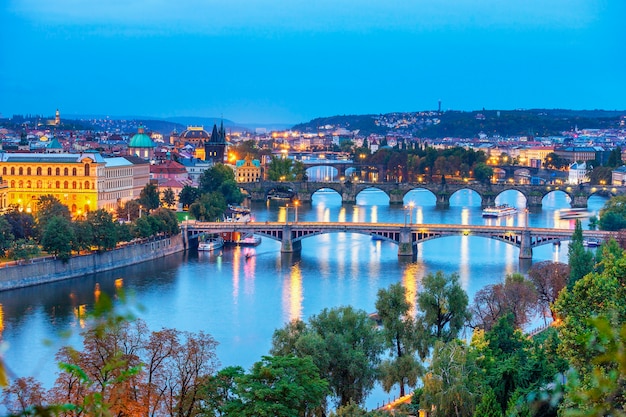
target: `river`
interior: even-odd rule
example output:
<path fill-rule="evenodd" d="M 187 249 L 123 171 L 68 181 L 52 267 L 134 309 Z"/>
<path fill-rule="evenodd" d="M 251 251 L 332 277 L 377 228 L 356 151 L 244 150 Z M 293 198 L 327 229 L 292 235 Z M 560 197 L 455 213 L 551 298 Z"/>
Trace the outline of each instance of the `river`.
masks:
<path fill-rule="evenodd" d="M 69 344 L 80 347 L 79 331 L 84 324 L 81 313 L 90 309 L 101 292 L 114 293 L 116 288 L 123 288 L 130 297 L 129 307 L 153 329 L 170 328 L 194 332 L 201 330 L 210 333 L 219 343 L 217 354 L 223 366 L 238 365 L 248 368 L 270 350 L 272 332 L 294 318 L 306 319 L 324 308 L 346 305 L 372 312 L 378 290 L 401 281 L 414 301 L 423 275 L 441 270 L 447 274 L 456 272 L 471 301 L 476 291 L 486 285 L 501 282 L 507 274 L 526 271 L 528 264 L 520 265 L 517 248 L 494 240 L 469 236 L 450 237 L 432 240 L 419 245 L 416 261 L 397 259 L 397 246 L 388 242 L 372 241 L 369 236 L 339 233 L 304 239 L 301 254 L 281 255 L 279 242 L 265 238 L 257 248 L 226 248 L 218 253 L 182 253 L 151 262 L 83 278 L 0 293 L 0 328 L 5 361 L 14 376 L 36 376 L 47 388 L 52 385 L 56 370 L 55 354 L 62 345 Z M 479 194 L 464 189 L 452 196 L 450 209 L 436 210 L 434 194 L 424 191 L 413 191 L 405 197 L 405 204 L 414 203 L 414 210 L 410 214 L 401 206 L 390 206 L 388 197 L 379 190 L 367 190 L 359 194 L 356 205 L 342 205 L 339 195 L 333 192 L 317 192 L 312 203 L 300 206 L 297 214 L 300 221 L 374 222 L 468 224 L 513 225 L 521 226 L 574 228 L 574 221 L 559 220 L 556 211 L 570 206 L 563 192 L 554 192 L 545 197 L 541 212 L 527 213 L 523 210 L 512 216 L 496 219 L 482 219 Z M 285 215 L 293 222 L 296 214 L 291 207 L 288 212 L 278 202 L 251 204 L 254 221 L 285 221 Z M 567 243 L 560 246 L 545 245 L 534 249 L 533 262 L 548 260 L 567 262 Z M 497 198 L 497 203 L 506 203 L 522 208 L 526 205 L 524 197 L 515 191 L 507 191 Z M 398 393 L 386 394 L 378 386 L 367 400 L 367 407 L 372 408 Z M 597 213 L 606 201 L 593 196 L 589 201 L 589 210 Z M 587 228 L 588 221 L 583 219 L 583 228 Z"/>

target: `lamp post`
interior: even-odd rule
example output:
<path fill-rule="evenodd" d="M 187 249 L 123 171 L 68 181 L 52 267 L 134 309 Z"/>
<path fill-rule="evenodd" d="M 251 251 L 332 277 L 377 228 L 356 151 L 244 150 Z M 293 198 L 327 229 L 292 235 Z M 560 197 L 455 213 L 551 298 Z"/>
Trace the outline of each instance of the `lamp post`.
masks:
<path fill-rule="evenodd" d="M 287 203 L 285 207 L 286 214 L 285 215 L 285 224 L 288 224 L 288 214 L 289 204 Z"/>
<path fill-rule="evenodd" d="M 295 208 L 295 218 L 294 222 L 297 223 L 298 221 L 298 212 L 299 200 L 295 200 L 294 202 Z"/>

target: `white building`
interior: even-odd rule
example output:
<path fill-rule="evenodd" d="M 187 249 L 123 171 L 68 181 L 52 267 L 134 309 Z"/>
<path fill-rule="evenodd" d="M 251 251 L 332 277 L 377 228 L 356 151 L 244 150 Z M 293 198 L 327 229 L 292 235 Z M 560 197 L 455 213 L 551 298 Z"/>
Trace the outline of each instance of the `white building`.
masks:
<path fill-rule="evenodd" d="M 574 185 L 585 183 L 590 181 L 587 173 L 587 169 L 586 162 L 575 162 L 569 166 L 569 170 L 568 183 Z"/>

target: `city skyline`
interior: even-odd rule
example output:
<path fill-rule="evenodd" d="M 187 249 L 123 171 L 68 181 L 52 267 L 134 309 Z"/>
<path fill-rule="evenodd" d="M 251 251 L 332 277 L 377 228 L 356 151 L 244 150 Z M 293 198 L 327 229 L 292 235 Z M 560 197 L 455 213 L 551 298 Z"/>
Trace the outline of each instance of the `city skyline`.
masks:
<path fill-rule="evenodd" d="M 436 109 L 440 99 L 443 110 L 513 109 L 518 108 L 624 109 L 626 93 L 622 44 L 626 30 L 619 22 L 626 9 L 626 3 L 603 1 L 515 1 L 511 2 L 455 0 L 425 1 L 417 3 L 362 1 L 281 2 L 270 0 L 222 2 L 190 0 L 175 3 L 152 0 L 89 2 L 74 0 L 9 0 L 1 5 L 0 51 L 0 112 L 3 117 L 27 113 L 48 115 L 58 108 L 65 114 L 133 115 L 151 117 L 222 117 L 241 123 L 297 123 L 335 114 L 369 114 Z"/>

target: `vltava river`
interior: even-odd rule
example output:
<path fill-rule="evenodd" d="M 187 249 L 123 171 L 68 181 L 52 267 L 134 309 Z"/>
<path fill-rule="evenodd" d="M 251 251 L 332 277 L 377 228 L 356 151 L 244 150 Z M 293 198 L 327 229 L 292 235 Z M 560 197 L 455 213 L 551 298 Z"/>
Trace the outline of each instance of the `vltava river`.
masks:
<path fill-rule="evenodd" d="M 459 274 L 462 285 L 472 300 L 475 292 L 484 286 L 502 281 L 507 274 L 526 270 L 528 265 L 519 265 L 517 248 L 494 240 L 468 236 L 437 239 L 420 244 L 416 261 L 398 260 L 396 245 L 356 234 L 330 234 L 303 240 L 301 254 L 281 255 L 279 242 L 266 239 L 257 248 L 227 248 L 217 254 L 191 252 L 102 274 L 50 284 L 0 293 L 0 329 L 2 333 L 4 360 L 15 376 L 35 376 L 47 387 L 52 386 L 56 370 L 54 355 L 63 344 L 71 344 L 80 348 L 81 311 L 89 310 L 101 292 L 114 293 L 117 286 L 131 295 L 131 306 L 140 306 L 135 313 L 147 322 L 151 330 L 170 328 L 194 332 L 202 330 L 211 334 L 220 344 L 216 352 L 223 366 L 238 365 L 248 368 L 270 350 L 272 332 L 294 318 L 306 319 L 324 308 L 346 305 L 372 312 L 378 290 L 401 281 L 414 301 L 423 275 L 440 270 Z M 542 212 L 526 214 L 522 209 L 517 215 L 498 219 L 482 219 L 479 195 L 466 190 L 454 194 L 448 210 L 436 210 L 434 196 L 427 191 L 413 191 L 406 196 L 405 203 L 414 202 L 416 208 L 410 215 L 403 207 L 389 206 L 385 193 L 373 190 L 360 193 L 356 205 L 342 205 L 339 196 L 333 192 L 317 192 L 311 205 L 299 206 L 298 219 L 303 221 L 380 222 L 404 223 L 405 219 L 417 223 L 530 225 L 534 227 L 574 228 L 574 221 L 559 221 L 556 210 L 570 206 L 564 193 L 556 192 L 546 196 Z M 273 202 L 269 204 L 252 204 L 253 217 L 258 221 L 285 221 L 286 209 Z M 552 260 L 567 263 L 567 244 L 559 247 L 548 245 L 534 249 L 533 261 Z M 510 190 L 498 197 L 498 203 L 507 203 L 523 208 L 526 200 L 519 194 Z M 395 394 L 385 394 L 378 388 L 366 402 L 370 409 Z M 606 200 L 593 197 L 588 208 L 597 213 Z M 294 221 L 295 213 L 289 208 L 289 221 Z M 245 257 L 251 251 L 255 256 Z"/>

